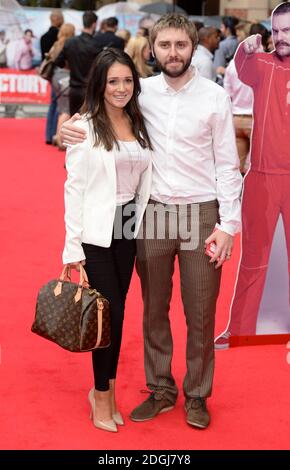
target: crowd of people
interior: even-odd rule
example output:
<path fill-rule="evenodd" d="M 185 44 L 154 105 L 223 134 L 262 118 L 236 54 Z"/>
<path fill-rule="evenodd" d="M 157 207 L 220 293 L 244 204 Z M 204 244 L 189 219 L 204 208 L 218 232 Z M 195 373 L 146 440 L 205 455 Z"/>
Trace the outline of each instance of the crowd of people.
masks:
<path fill-rule="evenodd" d="M 128 53 L 132 59 L 140 77 L 145 78 L 160 72 L 152 55 L 149 42 L 149 30 L 143 26 L 139 28 L 134 38 L 128 30 L 118 28 L 118 20 L 114 17 L 105 19 L 98 26 L 98 19 L 94 12 L 86 12 L 83 17 L 83 31 L 79 36 L 75 36 L 75 28 L 71 23 L 64 24 L 64 17 L 61 10 L 53 10 L 50 16 L 51 25 L 49 29 L 40 39 L 42 61 L 48 54 L 56 63 L 52 82 L 51 101 L 48 112 L 45 140 L 47 144 L 57 145 L 61 150 L 65 150 L 60 139 L 59 131 L 63 122 L 79 110 L 84 98 L 84 85 L 92 63 L 100 51 L 106 47 L 116 47 Z M 262 42 L 265 52 L 270 52 L 273 48 L 271 33 L 262 24 L 240 21 L 234 17 L 224 17 L 219 29 L 199 22 L 194 23 L 198 33 L 198 45 L 191 63 L 198 69 L 201 75 L 223 86 L 232 99 L 234 119 L 240 163 L 240 169 L 243 175 L 249 167 L 249 151 L 252 120 L 252 91 L 238 79 L 232 59 L 238 46 L 246 37 L 258 33 L 262 35 Z M 26 29 L 15 51 L 14 67 L 18 70 L 28 70 L 34 67 L 34 50 L 33 43 L 34 37 L 32 29 Z M 0 67 L 6 67 L 5 50 L 8 43 L 4 31 L 0 31 Z"/>
<path fill-rule="evenodd" d="M 118 29 L 118 20 L 114 16 L 102 21 L 97 30 L 98 22 L 97 16 L 92 12 L 86 12 L 83 17 L 83 30 L 81 35 L 70 39 L 74 34 L 73 24 L 64 28 L 62 11 L 54 10 L 51 15 L 51 26 L 49 30 L 41 39 L 42 59 L 47 53 L 56 61 L 56 69 L 52 83 L 51 102 L 47 117 L 46 144 L 56 144 L 61 150 L 65 149 L 60 140 L 59 129 L 63 122 L 79 110 L 84 98 L 85 83 L 92 63 L 100 51 L 107 47 L 115 47 L 125 51 L 132 59 L 140 77 L 145 78 L 160 73 L 150 49 L 149 36 L 149 30 L 143 27 L 139 28 L 135 37 L 132 37 L 130 31 L 123 29 Z M 238 149 L 240 160 L 240 170 L 243 175 L 249 167 L 249 147 L 252 119 L 252 93 L 247 86 L 243 85 L 238 78 L 234 69 L 233 56 L 240 42 L 250 35 L 258 33 L 262 35 L 264 51 L 268 52 L 272 50 L 273 46 L 270 32 L 261 23 L 242 22 L 233 17 L 224 17 L 220 29 L 198 22 L 194 23 L 198 33 L 198 44 L 191 63 L 198 69 L 201 75 L 223 86 L 232 99 Z M 26 45 L 26 51 L 30 50 L 30 58 L 33 50 Z M 58 41 L 57 47 L 52 46 Z M 28 31 L 26 35 L 33 34 Z"/>
<path fill-rule="evenodd" d="M 70 23 L 65 24 L 62 10 L 52 10 L 50 17 L 51 25 L 49 29 L 40 39 L 42 61 L 47 54 L 55 61 L 56 65 L 52 80 L 51 101 L 48 112 L 45 140 L 47 144 L 57 145 L 61 150 L 66 150 L 61 142 L 59 132 L 62 123 L 79 110 L 84 98 L 84 85 L 93 61 L 101 50 L 106 47 L 115 47 L 123 50 L 130 55 L 140 77 L 145 78 L 160 72 L 152 55 L 149 42 L 149 30 L 143 26 L 139 28 L 134 38 L 128 30 L 118 28 L 118 19 L 114 17 L 105 19 L 98 25 L 98 19 L 94 12 L 86 12 L 83 16 L 83 30 L 80 36 L 75 36 L 75 27 Z M 198 32 L 198 44 L 191 63 L 198 69 L 201 75 L 223 86 L 232 99 L 234 119 L 240 163 L 240 169 L 243 175 L 249 167 L 249 158 L 250 138 L 252 123 L 252 91 L 238 79 L 232 59 L 238 46 L 246 37 L 258 33 L 262 35 L 262 42 L 265 52 L 270 52 L 273 48 L 271 32 L 266 29 L 262 24 L 239 21 L 236 17 L 224 17 L 219 29 L 199 22 L 193 22 Z M 32 29 L 26 29 L 15 52 L 14 67 L 18 70 L 29 70 L 35 66 L 33 61 L 34 53 L 33 40 L 34 36 Z M 6 67 L 5 51 L 8 42 L 5 36 L 5 31 L 0 31 L 0 67 Z"/>

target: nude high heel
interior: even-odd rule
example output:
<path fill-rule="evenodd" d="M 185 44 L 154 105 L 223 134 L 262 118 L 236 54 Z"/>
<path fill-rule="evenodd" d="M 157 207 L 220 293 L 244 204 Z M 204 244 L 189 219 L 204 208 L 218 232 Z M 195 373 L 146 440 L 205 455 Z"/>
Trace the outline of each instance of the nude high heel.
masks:
<path fill-rule="evenodd" d="M 109 383 L 110 385 L 111 399 L 112 409 L 114 409 L 116 408 L 115 397 L 115 379 L 110 379 Z M 119 425 L 124 425 L 124 421 L 122 416 L 120 412 L 118 410 L 114 410 L 116 411 L 112 413 L 112 417 L 115 423 Z"/>
<path fill-rule="evenodd" d="M 112 414 L 112 417 L 115 423 L 119 425 L 124 425 L 124 421 L 122 416 L 120 412 L 118 411 L 116 411 L 116 412 Z"/>
<path fill-rule="evenodd" d="M 118 432 L 117 428 L 116 423 L 113 419 L 104 421 L 96 419 L 95 404 L 95 402 L 94 389 L 91 389 L 88 396 L 88 399 L 91 406 L 90 419 L 92 419 L 94 426 L 100 429 L 111 432 Z"/>

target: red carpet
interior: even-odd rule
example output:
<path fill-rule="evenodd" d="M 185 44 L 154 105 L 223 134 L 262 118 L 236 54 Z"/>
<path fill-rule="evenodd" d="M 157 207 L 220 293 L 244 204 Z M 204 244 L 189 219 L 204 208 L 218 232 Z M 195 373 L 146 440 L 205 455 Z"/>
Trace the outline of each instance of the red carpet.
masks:
<path fill-rule="evenodd" d="M 0 371 L 1 449 L 289 449 L 290 415 L 289 411 L 290 367 L 286 360 L 287 350 L 285 345 L 236 348 L 216 353 L 216 371 L 213 396 L 208 402 L 213 422 L 207 430 L 199 431 L 187 426 L 184 420 L 182 393 L 174 410 L 146 423 L 133 423 L 127 418 L 130 412 L 145 396 L 139 392 L 145 388 L 141 329 L 142 309 L 138 277 L 134 276 L 128 300 L 118 381 L 118 402 L 126 420 L 126 426 L 116 435 L 95 429 L 88 417 L 87 393 L 92 384 L 91 359 L 90 354 L 73 354 L 62 350 L 53 344 L 30 333 L 38 287 L 60 273 L 64 233 L 63 210 L 64 154 L 44 144 L 44 119 L 18 120 L 1 119 L 1 195 L 0 199 L 1 267 L 0 324 L 1 362 Z M 171 312 L 175 345 L 173 371 L 180 389 L 185 369 L 185 322 L 180 300 L 177 273 Z M 217 310 L 217 332 L 225 327 L 238 257 L 238 244 L 236 243 L 235 255 L 224 271 L 222 292 Z"/>

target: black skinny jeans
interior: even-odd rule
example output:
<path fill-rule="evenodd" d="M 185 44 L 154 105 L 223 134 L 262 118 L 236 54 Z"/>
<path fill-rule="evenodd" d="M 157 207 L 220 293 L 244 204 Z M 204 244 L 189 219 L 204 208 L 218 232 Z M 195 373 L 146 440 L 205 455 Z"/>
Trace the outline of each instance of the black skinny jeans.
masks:
<path fill-rule="evenodd" d="M 121 344 L 125 302 L 131 279 L 134 265 L 136 250 L 136 243 L 131 232 L 131 239 L 126 238 L 122 230 L 122 238 L 116 239 L 113 234 L 111 245 L 107 248 L 83 243 L 83 247 L 86 258 L 86 263 L 85 267 L 91 287 L 97 289 L 110 302 L 111 328 L 111 345 L 107 348 L 94 350 L 92 353 L 95 389 L 101 391 L 105 391 L 109 390 L 109 379 L 116 379 L 117 368 Z M 122 206 L 117 206 L 114 226 L 117 220 L 121 220 L 122 226 L 134 216 L 119 215 L 126 205 Z M 131 230 L 134 231 L 134 225 Z"/>

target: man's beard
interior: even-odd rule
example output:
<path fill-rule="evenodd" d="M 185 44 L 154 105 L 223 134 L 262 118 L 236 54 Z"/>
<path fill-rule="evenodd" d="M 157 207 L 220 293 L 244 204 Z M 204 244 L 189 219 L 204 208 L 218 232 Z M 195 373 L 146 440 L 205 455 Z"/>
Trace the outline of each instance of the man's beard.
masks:
<path fill-rule="evenodd" d="M 289 57 L 290 55 L 290 44 L 287 43 L 283 41 L 279 41 L 275 46 L 276 54 L 281 57 Z M 279 46 L 283 46 L 287 47 L 288 51 L 288 52 L 284 54 L 279 52 Z"/>
<path fill-rule="evenodd" d="M 164 64 L 164 66 L 159 62 L 157 58 L 155 58 L 157 67 L 166 75 L 172 78 L 176 78 L 182 76 L 188 69 L 191 64 L 192 57 L 190 57 L 183 65 L 182 69 L 174 71 L 168 70 Z"/>

